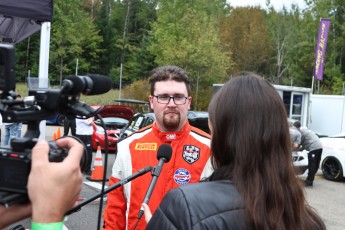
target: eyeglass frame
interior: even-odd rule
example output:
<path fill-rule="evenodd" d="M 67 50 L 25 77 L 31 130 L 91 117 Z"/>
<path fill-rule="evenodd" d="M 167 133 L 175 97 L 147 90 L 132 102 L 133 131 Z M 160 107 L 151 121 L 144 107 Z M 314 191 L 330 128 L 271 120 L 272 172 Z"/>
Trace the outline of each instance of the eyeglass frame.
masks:
<path fill-rule="evenodd" d="M 152 95 L 152 97 L 156 97 L 157 99 L 157 103 L 162 104 L 169 104 L 171 100 L 172 98 L 174 103 L 176 105 L 185 105 L 187 101 L 188 98 L 191 98 L 188 96 L 177 95 L 173 96 L 167 95 L 162 94 L 164 95 Z M 175 97 L 177 97 L 178 96 L 182 96 L 181 99 L 184 98 L 185 100 L 186 101 L 182 104 L 177 104 L 175 101 Z M 169 101 L 168 99 L 167 103 L 163 103 L 159 101 L 159 97 L 161 97 L 164 96 L 169 97 Z"/>

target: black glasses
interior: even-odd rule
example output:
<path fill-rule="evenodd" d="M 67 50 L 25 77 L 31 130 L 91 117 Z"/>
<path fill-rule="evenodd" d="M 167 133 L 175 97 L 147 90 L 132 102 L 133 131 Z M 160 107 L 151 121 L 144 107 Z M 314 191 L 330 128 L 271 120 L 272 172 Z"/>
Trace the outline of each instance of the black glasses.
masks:
<path fill-rule="evenodd" d="M 173 99 L 173 102 L 177 105 L 181 105 L 185 104 L 188 97 L 187 97 L 183 95 L 177 95 L 173 96 L 165 95 L 156 95 L 152 96 L 157 98 L 157 102 L 161 104 L 169 104 L 170 100 Z"/>

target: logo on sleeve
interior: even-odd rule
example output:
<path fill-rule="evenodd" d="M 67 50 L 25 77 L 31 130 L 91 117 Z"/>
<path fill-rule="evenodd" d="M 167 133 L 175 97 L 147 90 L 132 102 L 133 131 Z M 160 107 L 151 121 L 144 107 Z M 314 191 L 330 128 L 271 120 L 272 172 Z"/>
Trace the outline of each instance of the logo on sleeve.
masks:
<path fill-rule="evenodd" d="M 177 169 L 174 173 L 174 179 L 177 184 L 182 185 L 189 183 L 189 182 L 191 178 L 190 172 L 187 170 L 183 168 L 181 168 Z"/>
<path fill-rule="evenodd" d="M 183 151 L 183 158 L 187 163 L 191 164 L 197 161 L 200 157 L 200 148 L 196 147 L 197 146 L 185 145 Z"/>

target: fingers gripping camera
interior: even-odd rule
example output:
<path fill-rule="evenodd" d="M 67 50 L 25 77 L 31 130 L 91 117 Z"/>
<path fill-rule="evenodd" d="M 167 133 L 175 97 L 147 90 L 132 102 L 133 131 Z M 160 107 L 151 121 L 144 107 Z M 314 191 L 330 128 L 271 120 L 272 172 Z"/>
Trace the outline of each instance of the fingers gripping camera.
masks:
<path fill-rule="evenodd" d="M 28 177 L 31 167 L 31 152 L 28 148 L 26 151 L 14 151 L 10 149 L 0 149 L 0 204 L 8 206 L 14 203 L 24 202 L 27 201 L 27 189 Z M 58 148 L 53 140 L 48 142 L 50 150 L 49 153 L 49 162 L 60 162 L 64 160 L 68 153 L 68 149 L 64 148 Z"/>

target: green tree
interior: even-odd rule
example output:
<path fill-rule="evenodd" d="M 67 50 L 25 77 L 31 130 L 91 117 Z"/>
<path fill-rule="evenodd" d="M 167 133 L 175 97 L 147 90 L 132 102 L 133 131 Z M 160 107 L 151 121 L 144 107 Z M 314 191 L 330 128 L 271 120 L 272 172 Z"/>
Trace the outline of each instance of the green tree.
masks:
<path fill-rule="evenodd" d="M 36 33 L 19 43 L 15 45 L 16 51 L 16 70 L 17 82 L 21 82 L 25 81 L 27 76 L 32 76 L 37 77 L 38 75 L 39 56 L 40 44 L 40 34 Z"/>
<path fill-rule="evenodd" d="M 110 75 L 115 82 L 119 82 L 121 63 L 123 67 L 122 71 L 123 77 L 123 81 L 130 82 L 147 76 L 148 72 L 152 69 L 154 64 L 152 55 L 147 49 L 150 43 L 149 31 L 151 30 L 151 22 L 155 20 L 156 15 L 155 14 L 156 2 L 151 0 L 142 1 L 138 0 L 112 1 L 108 0 L 104 1 L 101 9 L 96 18 L 96 21 L 101 31 L 104 41 L 101 46 L 105 48 L 105 55 L 101 59 L 100 71 Z"/>
<path fill-rule="evenodd" d="M 177 65 L 187 70 L 192 79 L 193 97 L 194 95 L 193 105 L 193 109 L 197 110 L 202 109 L 206 109 L 209 102 L 212 85 L 215 82 L 223 82 L 227 77 L 227 71 L 231 63 L 228 52 L 222 52 L 217 27 L 218 23 L 217 19 L 221 10 L 213 10 L 215 9 L 211 2 L 208 2 L 209 6 L 204 4 L 208 1 L 186 1 L 160 1 L 159 8 L 157 11 L 157 21 L 153 23 L 153 31 L 152 35 L 154 40 L 150 48 L 151 52 L 155 55 L 157 65 Z M 212 14 L 216 11 L 216 15 Z"/>
<path fill-rule="evenodd" d="M 274 49 L 274 57 L 272 57 L 272 66 L 269 73 L 269 79 L 276 84 L 293 84 L 297 77 L 295 76 L 310 77 L 303 74 L 299 74 L 297 70 L 301 61 L 296 59 L 302 57 L 295 54 L 297 53 L 301 54 L 306 51 L 309 55 L 312 50 L 312 43 L 309 37 L 309 42 L 305 42 L 308 36 L 305 36 L 306 30 L 303 25 L 308 21 L 303 19 L 303 18 L 298 7 L 292 6 L 290 12 L 285 8 L 279 12 L 275 11 L 273 7 L 269 8 L 269 12 L 267 16 L 267 24 L 269 28 L 271 39 Z"/>
<path fill-rule="evenodd" d="M 299 58 L 302 65 L 295 69 L 304 71 L 304 75 L 310 76 L 307 78 L 298 78 L 299 84 L 302 86 L 311 86 L 314 64 L 315 50 L 319 23 L 321 18 L 331 18 L 331 24 L 328 36 L 327 50 L 324 61 L 325 64 L 323 80 L 320 82 L 320 89 L 315 89 L 318 84 L 313 88 L 318 92 L 329 94 L 340 93 L 344 80 L 344 37 L 343 39 L 344 31 L 344 7 L 342 1 L 334 0 L 323 0 L 325 1 L 308 0 L 309 7 L 303 14 L 303 24 L 301 25 L 299 30 L 300 34 L 305 34 L 303 38 L 305 44 L 311 48 L 307 50 L 298 49 L 293 58 Z"/>
<path fill-rule="evenodd" d="M 91 16 L 83 10 L 80 0 L 61 0 L 59 1 L 55 1 L 54 8 L 54 19 L 52 23 L 50 53 L 50 75 L 52 80 L 55 80 L 57 75 L 60 83 L 64 75 L 73 74 L 76 72 L 77 64 L 78 59 L 78 74 L 84 74 L 96 71 L 98 56 L 101 51 L 99 46 L 102 39 L 97 33 L 97 29 L 93 23 Z"/>
<path fill-rule="evenodd" d="M 235 73 L 239 71 L 252 71 L 264 75 L 268 74 L 269 64 L 272 52 L 272 45 L 270 40 L 269 33 L 265 20 L 265 11 L 257 7 L 239 7 L 231 9 L 227 17 L 223 18 L 220 26 L 221 36 L 221 40 L 224 46 L 224 48 L 231 52 L 231 58 L 234 62 L 234 64 L 231 73 Z"/>

